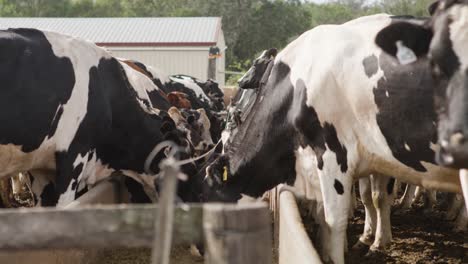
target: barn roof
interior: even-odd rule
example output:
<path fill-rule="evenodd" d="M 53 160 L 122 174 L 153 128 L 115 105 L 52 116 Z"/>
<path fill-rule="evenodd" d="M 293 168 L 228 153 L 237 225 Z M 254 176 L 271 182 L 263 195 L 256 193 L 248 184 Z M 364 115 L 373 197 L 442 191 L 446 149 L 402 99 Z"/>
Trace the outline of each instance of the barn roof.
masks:
<path fill-rule="evenodd" d="M 23 18 L 0 18 L 0 29 L 24 27 L 25 28 L 36 28 L 44 30 L 54 31 L 86 39 L 101 45 L 110 46 L 210 46 L 215 44 L 221 31 L 221 17 L 173 17 L 141 18 Z"/>

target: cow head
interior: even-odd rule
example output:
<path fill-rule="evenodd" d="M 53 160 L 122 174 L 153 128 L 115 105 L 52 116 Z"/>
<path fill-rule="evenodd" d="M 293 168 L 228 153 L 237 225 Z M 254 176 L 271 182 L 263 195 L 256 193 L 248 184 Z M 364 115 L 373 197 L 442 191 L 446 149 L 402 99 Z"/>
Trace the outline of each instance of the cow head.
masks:
<path fill-rule="evenodd" d="M 277 50 L 273 47 L 272 49 L 266 50 L 256 59 L 255 59 L 253 64 L 249 70 L 238 80 L 238 84 L 240 88 L 247 89 L 253 89 L 259 87 L 264 75 L 268 68 L 268 65 L 273 61 L 277 54 Z"/>
<path fill-rule="evenodd" d="M 171 105 L 177 108 L 186 109 L 191 109 L 192 107 L 190 102 L 188 99 L 188 95 L 184 93 L 180 92 L 172 92 L 166 95 Z"/>
<path fill-rule="evenodd" d="M 419 58 L 427 56 L 431 63 L 433 77 L 436 84 L 434 99 L 435 105 L 438 115 L 438 133 L 439 143 L 441 147 L 436 156 L 437 161 L 443 165 L 458 168 L 468 168 L 468 48 L 468 0 L 440 0 L 431 5 L 430 11 L 434 16 L 424 24 L 417 24 L 406 22 L 395 23 L 383 29 L 376 37 L 376 42 L 383 50 L 399 59 L 401 63 L 408 64 L 413 62 Z"/>
<path fill-rule="evenodd" d="M 198 83 L 202 88 L 203 90 L 211 100 L 212 102 L 212 107 L 217 111 L 221 111 L 225 108 L 224 101 L 224 94 L 219 85 L 215 80 L 209 79 L 206 82 L 202 83 Z"/>
<path fill-rule="evenodd" d="M 252 102 L 249 112 L 238 126 L 234 130 L 226 129 L 233 132 L 229 134 L 229 140 L 224 147 L 224 153 L 214 160 L 205 170 L 206 174 L 203 184 L 203 195 L 204 201 L 236 202 L 244 196 L 259 197 L 266 191 L 281 183 L 286 182 L 293 178 L 295 161 L 294 152 L 295 137 L 297 133 L 293 126 L 289 115 L 294 94 L 294 86 L 289 82 L 290 70 L 288 65 L 279 61 L 273 65 L 270 76 L 266 84 L 256 89 L 258 99 Z M 225 142 L 225 134 L 222 141 Z"/>
<path fill-rule="evenodd" d="M 213 142 L 210 131 L 211 125 L 210 120 L 207 115 L 205 109 L 201 108 L 196 110 L 190 109 L 183 109 L 182 112 L 183 115 L 186 119 L 189 125 L 200 135 L 201 141 L 198 146 L 194 146 L 196 150 L 205 152 L 213 147 Z"/>
<path fill-rule="evenodd" d="M 171 107 L 168 111 L 169 115 L 174 121 L 177 127 L 180 131 L 184 131 L 191 146 L 195 154 L 201 154 L 207 151 L 211 147 L 213 146 L 213 142 L 209 133 L 210 125 L 208 117 L 206 115 L 205 110 L 201 109 L 195 110 L 183 110 L 184 114 L 175 107 Z"/>
<path fill-rule="evenodd" d="M 219 86 L 218 82 L 212 79 L 208 79 L 202 86 L 203 90 L 211 97 L 221 98 L 224 97 L 224 93 L 223 92 Z"/>
<path fill-rule="evenodd" d="M 234 202 L 238 201 L 241 197 L 241 191 L 232 183 L 235 178 L 231 175 L 229 163 L 229 159 L 227 155 L 220 155 L 209 165 L 205 169 L 206 175 L 203 180 L 203 186 L 202 193 L 203 201 L 218 202 Z"/>

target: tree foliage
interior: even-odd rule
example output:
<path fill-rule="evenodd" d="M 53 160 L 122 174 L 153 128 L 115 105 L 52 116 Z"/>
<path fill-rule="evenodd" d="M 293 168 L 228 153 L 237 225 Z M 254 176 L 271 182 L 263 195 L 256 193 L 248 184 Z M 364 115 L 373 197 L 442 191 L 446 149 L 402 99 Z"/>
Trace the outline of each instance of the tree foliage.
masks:
<path fill-rule="evenodd" d="M 261 50 L 273 47 L 282 48 L 293 39 L 307 30 L 321 24 L 339 24 L 360 16 L 384 12 L 396 15 L 404 15 L 427 16 L 427 7 L 434 0 L 380 0 L 376 2 L 370 2 L 366 0 L 331 0 L 325 4 L 316 4 L 306 0 L 143 0 L 0 0 L 0 15 L 6 17 L 122 17 L 203 16 L 221 16 L 227 45 L 227 59 L 228 69 L 235 70 L 243 70 L 249 66 L 250 62 Z"/>

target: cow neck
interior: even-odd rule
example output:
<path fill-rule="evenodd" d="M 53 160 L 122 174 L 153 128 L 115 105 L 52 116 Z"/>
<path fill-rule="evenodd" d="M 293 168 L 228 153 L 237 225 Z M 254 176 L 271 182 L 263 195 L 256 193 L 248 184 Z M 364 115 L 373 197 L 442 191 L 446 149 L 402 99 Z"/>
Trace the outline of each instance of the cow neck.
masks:
<path fill-rule="evenodd" d="M 230 171 L 232 177 L 230 181 L 231 187 L 240 189 L 242 193 L 257 197 L 267 190 L 282 182 L 289 182 L 294 180 L 294 149 L 295 135 L 293 127 L 288 118 L 288 113 L 292 102 L 294 89 L 289 77 L 290 68 L 280 61 L 278 64 L 272 65 L 271 76 L 266 84 L 260 87 L 251 111 L 242 124 L 237 128 L 237 132 L 233 137 L 226 154 L 228 158 Z"/>

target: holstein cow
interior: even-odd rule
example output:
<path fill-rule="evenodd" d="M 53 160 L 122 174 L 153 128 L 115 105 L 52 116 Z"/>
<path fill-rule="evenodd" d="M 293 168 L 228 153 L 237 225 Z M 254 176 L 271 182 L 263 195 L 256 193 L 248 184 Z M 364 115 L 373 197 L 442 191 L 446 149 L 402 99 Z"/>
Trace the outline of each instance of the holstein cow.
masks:
<path fill-rule="evenodd" d="M 170 77 L 173 81 L 174 79 L 177 83 L 180 80 L 187 80 L 199 86 L 210 99 L 211 101 L 210 103 L 212 108 L 217 111 L 221 111 L 225 109 L 224 100 L 224 95 L 223 91 L 219 88 L 219 84 L 215 80 L 209 79 L 205 82 L 202 81 L 194 77 L 186 75 L 178 74 L 179 75 L 174 75 Z"/>
<path fill-rule="evenodd" d="M 143 73 L 150 78 L 157 87 L 165 92 L 166 92 L 165 88 L 165 84 L 169 82 L 170 82 L 169 77 L 168 75 L 167 75 L 161 70 L 157 68 L 152 66 L 146 65 L 138 61 L 122 58 L 118 58 L 120 62 L 121 61 L 127 64 L 131 67 L 140 72 Z"/>
<path fill-rule="evenodd" d="M 141 89 L 144 89 L 148 94 L 153 107 L 158 110 L 165 110 L 174 121 L 179 130 L 185 135 L 188 140 L 187 141 L 194 150 L 200 152 L 206 151 L 208 147 L 214 145 L 211 136 L 206 134 L 210 129 L 210 123 L 206 115 L 206 111 L 202 108 L 192 111 L 186 110 L 193 114 L 186 120 L 182 117 L 180 111 L 175 107 L 171 107 L 171 93 L 167 95 L 160 89 L 148 78 L 139 71 L 135 70 L 124 63 L 122 65 L 131 86 Z M 187 148 L 186 153 L 192 153 L 192 151 Z M 177 92 L 177 96 L 184 96 Z M 186 101 L 180 102 L 181 104 L 186 103 Z"/>
<path fill-rule="evenodd" d="M 125 67 L 104 50 L 89 42 L 56 33 L 31 29 L 10 29 L 0 31 L 0 78 L 2 85 L 0 92 L 0 102 L 4 107 L 0 114 L 0 118 L 6 125 L 0 131 L 0 162 L 2 170 L 0 176 L 5 176 L 28 170 L 34 175 L 54 172 L 56 200 L 61 206 L 74 199 L 80 182 L 92 185 L 105 178 L 115 171 L 119 171 L 147 185 L 153 185 L 154 176 L 144 171 L 144 162 L 155 146 L 165 140 L 181 141 L 174 123 L 168 116 L 153 108 L 151 101 L 146 90 L 138 86 L 132 85 L 133 78 L 125 74 Z M 160 153 L 151 163 L 151 171 L 159 172 L 158 164 L 164 154 Z"/>
<path fill-rule="evenodd" d="M 223 118 L 217 113 L 225 108 L 222 100 L 217 97 L 222 96 L 222 92 L 217 83 L 211 80 L 203 82 L 193 77 L 185 75 L 180 75 L 168 76 L 164 74 L 159 70 L 155 68 L 136 61 L 131 61 L 133 65 L 139 67 L 140 71 L 144 71 L 153 81 L 158 87 L 168 95 L 168 100 L 175 106 L 179 108 L 182 106 L 184 108 L 190 105 L 191 108 L 198 109 L 202 108 L 205 109 L 207 115 L 210 120 L 211 126 L 210 130 L 211 136 L 214 141 L 218 141 L 221 135 L 223 124 Z M 127 61 L 129 60 L 121 59 Z"/>
<path fill-rule="evenodd" d="M 468 0 L 441 0 L 434 3 L 431 9 L 434 14 L 430 21 L 424 24 L 406 23 L 395 23 L 383 29 L 376 37 L 376 43 L 391 55 L 398 57 L 403 67 L 411 70 L 419 65 L 421 60 L 425 61 L 429 58 L 430 64 L 426 67 L 431 69 L 433 80 L 436 86 L 433 93 L 438 116 L 438 135 L 441 148 L 436 153 L 438 163 L 454 168 L 461 169 L 460 176 L 466 204 L 468 204 L 468 172 L 464 169 L 468 168 L 468 143 L 466 139 L 468 134 L 468 105 L 466 101 L 468 94 Z M 420 60 L 416 61 L 418 56 Z"/>
<path fill-rule="evenodd" d="M 259 57 L 255 59 L 251 68 L 238 80 L 239 89 L 234 97 L 232 98 L 231 103 L 228 107 L 228 117 L 226 121 L 226 127 L 222 133 L 222 138 L 223 144 L 226 144 L 233 130 L 244 121 L 254 104 L 258 89 L 262 85 L 264 85 L 267 79 L 270 74 L 274 59 L 277 54 L 277 50 L 273 48 L 268 50 L 264 50 Z"/>
<path fill-rule="evenodd" d="M 207 151 L 214 146 L 209 130 L 210 128 L 210 123 L 205 111 L 203 108 L 196 110 L 186 109 L 181 111 L 175 107 L 171 107 L 168 112 L 171 117 L 175 122 L 177 127 L 182 131 L 186 131 L 189 141 L 195 153 L 199 155 L 203 154 Z"/>
<path fill-rule="evenodd" d="M 161 116 L 167 115 L 171 117 L 178 129 L 181 139 L 186 139 L 182 144 L 186 153 L 185 159 L 197 152 L 203 153 L 211 147 L 213 143 L 209 134 L 210 124 L 203 109 L 197 111 L 193 109 L 194 114 L 190 115 L 191 118 L 186 118 L 189 120 L 183 120 L 171 114 L 178 110 L 174 108 L 169 108 L 169 103 L 166 99 L 165 94 L 142 72 L 129 65 L 126 62 L 122 64 L 122 74 L 128 80 L 128 84 L 134 89 L 138 89 L 147 92 L 153 107 L 152 111 L 159 112 Z M 45 179 L 42 173 L 35 171 L 33 181 L 33 191 L 36 197 L 37 205 L 48 206 L 55 205 L 53 198 L 55 191 L 54 184 L 51 180 L 50 175 Z M 140 182 L 128 178 L 124 181 L 130 196 L 130 201 L 138 203 L 155 201 L 156 197 L 155 190 L 147 185 L 142 186 Z M 78 183 L 78 189 L 71 196 L 77 197 L 88 190 L 86 181 L 82 181 Z M 188 164 L 182 168 L 185 173 L 192 175 L 196 173 L 195 164 Z M 187 197 L 186 193 L 178 192 L 179 197 Z M 181 183 L 181 185 L 191 185 L 192 179 L 187 182 Z M 168 110 L 168 113 L 161 110 L 162 109 Z"/>
<path fill-rule="evenodd" d="M 132 61 L 124 59 L 118 59 L 124 70 L 125 74 L 133 86 L 141 88 L 145 90 L 149 97 L 151 101 L 153 106 L 157 109 L 167 111 L 171 106 L 171 102 L 168 97 L 168 96 L 161 87 L 157 85 L 157 81 L 153 81 L 156 79 L 152 79 L 153 74 L 152 76 L 151 72 L 147 72 L 143 69 L 138 66 L 137 62 Z M 157 77 L 156 80 L 160 80 Z"/>
<path fill-rule="evenodd" d="M 181 75 L 170 76 L 170 82 L 165 84 L 165 88 L 167 93 L 174 92 L 182 92 L 188 95 L 187 99 L 189 100 L 193 108 L 197 109 L 201 108 L 205 109 L 208 116 L 212 125 L 211 131 L 213 140 L 217 141 L 220 136 L 222 128 L 222 119 L 218 116 L 217 112 L 224 110 L 224 103 L 222 102 L 220 103 L 218 99 L 212 100 L 199 84 L 192 79 L 194 78 Z"/>
<path fill-rule="evenodd" d="M 357 250 L 362 250 L 371 245 L 371 251 L 382 250 L 389 244 L 391 240 L 390 209 L 393 198 L 393 186 L 395 182 L 391 177 L 381 176 L 372 176 L 360 179 L 359 183 L 361 199 L 365 207 L 366 215 L 365 227 L 361 237 L 354 247 Z M 265 84 L 272 69 L 274 57 L 277 53 L 276 49 L 266 50 L 255 60 L 253 66 L 249 70 L 239 81 L 240 90 L 233 100 L 234 105 L 229 107 L 231 117 L 228 121 L 227 129 L 223 133 L 223 143 L 228 140 L 230 133 L 235 132 L 235 128 L 244 121 L 254 104 L 257 91 L 259 87 Z M 325 229 L 325 224 L 322 195 L 320 188 L 320 184 L 317 173 L 314 170 L 314 164 L 309 162 L 310 155 L 314 155 L 312 149 L 306 149 L 299 147 L 295 153 L 296 159 L 295 169 L 296 171 L 296 178 L 292 185 L 294 193 L 304 199 L 309 201 L 309 211 L 310 215 L 321 227 L 318 233 L 321 240 L 324 241 L 328 239 L 328 235 Z M 353 206 L 350 211 L 350 215 L 352 215 Z"/>
<path fill-rule="evenodd" d="M 242 194 L 257 197 L 281 182 L 293 184 L 295 180 L 295 152 L 300 149 L 308 151 L 302 159 L 309 160 L 319 179 L 325 210 L 324 214 L 330 239 L 325 241 L 324 258 L 337 263 L 343 263 L 347 221 L 352 184 L 354 180 L 372 174 L 393 175 L 404 181 L 430 188 L 460 192 L 460 186 L 456 171 L 436 166 L 434 162 L 434 143 L 436 138 L 435 115 L 432 99 L 433 86 L 427 68 L 427 60 L 418 62 L 419 67 L 402 67 L 377 47 L 374 42 L 375 37 L 381 29 L 402 19 L 382 14 L 357 19 L 341 25 L 326 25 L 317 27 L 303 34 L 277 55 L 266 85 L 260 88 L 254 105 L 246 119 L 231 136 L 226 147 L 226 152 L 208 167 L 203 196 L 207 200 L 235 201 L 241 198 Z"/>
<path fill-rule="evenodd" d="M 188 95 L 184 93 L 180 92 L 172 92 L 167 95 L 168 99 L 172 106 L 174 106 L 181 109 L 191 109 L 192 107 L 191 103 L 190 102 L 187 98 L 188 98 Z"/>

